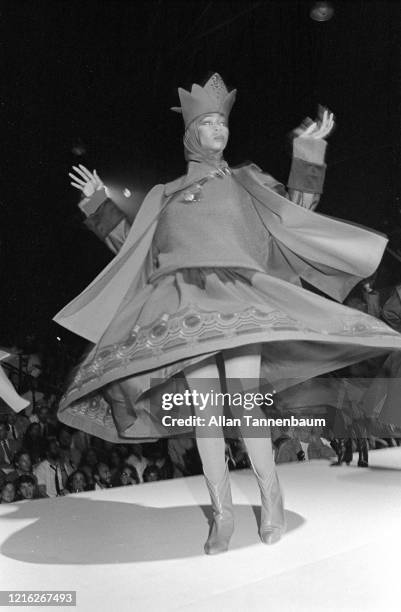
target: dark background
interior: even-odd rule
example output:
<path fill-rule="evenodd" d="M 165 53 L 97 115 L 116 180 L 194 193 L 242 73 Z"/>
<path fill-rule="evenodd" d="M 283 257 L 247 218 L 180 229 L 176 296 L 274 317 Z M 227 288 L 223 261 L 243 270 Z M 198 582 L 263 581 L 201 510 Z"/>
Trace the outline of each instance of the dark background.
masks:
<path fill-rule="evenodd" d="M 2 77 L 0 108 L 2 161 L 0 170 L 1 276 L 1 344 L 8 345 L 29 332 L 48 339 L 59 334 L 69 343 L 72 337 L 50 321 L 55 312 L 84 288 L 110 259 L 109 251 L 83 227 L 76 205 L 80 194 L 69 185 L 68 171 L 75 162 L 97 169 L 103 180 L 133 189 L 138 202 L 151 185 L 173 179 L 186 171 L 182 151 L 182 119 L 168 109 L 178 104 L 177 87 L 203 81 L 214 71 L 220 72 L 229 87 L 237 87 L 238 97 L 230 118 L 231 137 L 226 158 L 233 165 L 250 159 L 281 180 L 286 181 L 290 160 L 287 134 L 308 115 L 314 116 L 319 102 L 336 112 L 337 127 L 329 142 L 327 183 L 319 211 L 368 225 L 383 232 L 397 233 L 400 217 L 400 2 L 334 2 L 335 15 L 329 22 L 319 23 L 310 19 L 310 2 L 168 2 L 164 0 L 144 2 L 86 0 L 82 2 L 32 1 L 2 2 L 0 16 Z M 72 149 L 81 139 L 87 152 L 81 156 L 74 155 Z M 401 263 L 391 259 L 394 276 L 401 280 Z"/>

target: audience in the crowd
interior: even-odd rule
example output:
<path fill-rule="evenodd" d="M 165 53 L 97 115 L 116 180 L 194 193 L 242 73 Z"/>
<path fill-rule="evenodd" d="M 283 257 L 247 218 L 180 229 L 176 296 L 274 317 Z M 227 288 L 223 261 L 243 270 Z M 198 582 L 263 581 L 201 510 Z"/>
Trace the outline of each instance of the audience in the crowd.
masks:
<path fill-rule="evenodd" d="M 181 436 L 179 437 L 169 438 L 167 441 L 167 452 L 174 466 L 175 474 L 178 476 L 185 476 L 198 474 L 202 474 L 202 467 L 196 445 L 195 439 L 192 437 Z"/>
<path fill-rule="evenodd" d="M 27 476 L 25 475 L 33 476 L 32 463 L 31 458 L 29 454 L 26 450 L 22 449 L 15 455 L 14 459 L 13 470 L 6 474 L 6 480 L 9 482 L 13 482 L 17 480 L 20 476 Z"/>
<path fill-rule="evenodd" d="M 19 448 L 21 448 L 24 435 L 29 425 L 29 420 L 24 414 L 12 412 L 8 412 L 5 422 L 8 424 L 8 440 L 15 440 L 17 443 Z"/>
<path fill-rule="evenodd" d="M 121 454 L 118 449 L 114 447 L 110 448 L 108 453 L 110 470 L 111 474 L 111 480 L 112 486 L 119 486 L 120 481 L 120 477 L 123 464 L 123 460 Z"/>
<path fill-rule="evenodd" d="M 145 468 L 149 465 L 149 461 L 143 454 L 142 444 L 135 444 L 130 447 L 131 452 L 126 460 L 126 463 L 133 466 L 135 468 L 141 483 L 144 482 L 143 475 Z"/>
<path fill-rule="evenodd" d="M 8 438 L 9 428 L 8 424 L 4 422 L 0 422 L 0 469 L 5 470 L 13 469 L 12 468 L 14 457 L 17 452 L 18 448 L 18 443 L 14 440 Z"/>
<path fill-rule="evenodd" d="M 97 451 L 93 448 L 89 447 L 82 457 L 79 467 L 80 470 L 83 471 L 86 477 L 88 486 L 93 488 L 95 484 L 93 473 L 93 471 L 99 460 Z"/>
<path fill-rule="evenodd" d="M 91 436 L 85 432 L 78 430 L 73 430 L 71 435 L 72 437 L 71 445 L 71 449 L 79 452 L 81 457 L 86 453 L 90 446 L 90 442 Z"/>
<path fill-rule="evenodd" d="M 155 465 L 153 464 L 149 464 L 145 469 L 143 473 L 143 482 L 147 483 L 148 482 L 152 482 L 156 481 L 161 480 L 160 472 L 159 468 Z"/>
<path fill-rule="evenodd" d="M 46 439 L 42 437 L 40 427 L 38 423 L 31 423 L 28 427 L 25 434 L 23 438 L 22 444 L 23 448 L 27 450 L 31 458 L 33 465 L 41 461 L 45 458 L 46 454 Z"/>
<path fill-rule="evenodd" d="M 7 483 L 3 485 L 0 495 L 0 502 L 1 504 L 14 502 L 16 498 L 16 489 L 15 484 L 11 482 L 7 482 Z"/>
<path fill-rule="evenodd" d="M 78 469 L 69 475 L 66 485 L 66 489 L 71 493 L 78 493 L 83 492 L 88 490 L 88 485 L 86 476 L 83 471 Z"/>
<path fill-rule="evenodd" d="M 114 445 L 86 435 L 80 452 L 72 442 L 81 439 L 72 429 L 60 424 L 55 436 L 44 440 L 38 429 L 38 423 L 31 423 L 22 439 L 33 452 L 33 456 L 25 445 L 17 452 L 5 470 L 0 470 L 1 504 L 47 497 L 55 497 L 73 493 L 152 482 L 165 479 L 199 474 L 201 469 L 194 438 L 177 438 L 149 443 L 126 445 Z M 396 443 L 392 437 L 373 437 L 353 440 L 345 438 L 332 440 L 332 445 L 316 430 L 300 432 L 290 428 L 274 429 L 272 436 L 276 462 L 297 461 L 319 458 L 329 458 L 335 455 L 333 447 L 342 460 L 335 464 L 352 463 L 353 452 L 359 452 L 358 466 L 366 462 L 368 448 L 387 447 Z M 241 469 L 250 467 L 243 441 L 239 438 L 226 440 L 226 456 L 230 469 Z M 140 477 L 133 463 L 140 467 Z"/>
<path fill-rule="evenodd" d="M 35 477 L 29 474 L 25 474 L 20 476 L 15 482 L 17 499 L 18 501 L 25 500 L 39 499 L 44 496 L 40 494 Z"/>
<path fill-rule="evenodd" d="M 108 488 L 112 488 L 111 477 L 111 472 L 109 467 L 106 463 L 100 462 L 93 468 L 93 475 L 95 483 L 95 490 L 99 490 Z"/>
<path fill-rule="evenodd" d="M 228 462 L 229 468 L 234 469 L 242 469 L 251 468 L 250 464 L 244 441 L 240 438 L 231 438 L 226 441 L 226 458 Z"/>
<path fill-rule="evenodd" d="M 37 465 L 34 469 L 34 474 L 37 478 L 40 494 L 50 497 L 54 497 L 61 496 L 66 494 L 66 484 L 68 476 L 65 470 L 64 465 L 60 460 L 60 451 L 58 443 L 54 438 L 50 438 L 47 442 L 46 447 L 46 458 Z"/>
<path fill-rule="evenodd" d="M 55 425 L 52 423 L 52 419 L 50 415 L 48 406 L 44 404 L 39 406 L 37 412 L 30 417 L 30 423 L 38 423 L 40 428 L 40 433 L 43 438 L 55 437 L 57 429 Z"/>
<path fill-rule="evenodd" d="M 72 434 L 70 428 L 66 426 L 60 426 L 56 436 L 59 446 L 60 462 L 63 464 L 68 476 L 77 469 L 81 459 L 81 454 L 78 450 L 73 448 L 72 443 Z"/>
<path fill-rule="evenodd" d="M 157 480 L 166 479 L 170 479 L 174 477 L 174 466 L 168 454 L 168 449 L 166 440 L 163 439 L 153 443 L 148 443 L 143 445 L 143 453 L 148 460 L 148 464 L 143 473 L 143 478 L 146 483 L 145 472 L 150 473 L 153 467 L 157 468 L 158 477 Z"/>
<path fill-rule="evenodd" d="M 137 473 L 134 467 L 128 464 L 125 464 L 120 472 L 119 482 L 117 486 L 121 485 L 122 486 L 126 486 L 135 484 L 139 484 L 139 478 Z"/>

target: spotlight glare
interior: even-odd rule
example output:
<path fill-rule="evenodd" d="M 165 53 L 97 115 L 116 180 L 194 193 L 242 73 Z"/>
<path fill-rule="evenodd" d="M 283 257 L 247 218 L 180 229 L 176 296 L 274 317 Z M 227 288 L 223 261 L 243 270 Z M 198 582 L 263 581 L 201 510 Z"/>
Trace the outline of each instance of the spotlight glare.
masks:
<path fill-rule="evenodd" d="M 129 198 L 131 195 L 131 191 L 127 188 L 126 187 L 123 191 L 123 195 L 127 198 Z"/>
<path fill-rule="evenodd" d="M 84 143 L 81 138 L 79 138 L 72 144 L 71 151 L 74 155 L 78 157 L 84 156 L 86 153 L 86 147 Z"/>
<path fill-rule="evenodd" d="M 319 1 L 314 3 L 311 9 L 310 14 L 311 19 L 315 21 L 322 22 L 329 21 L 333 17 L 334 13 L 334 8 L 330 2 L 323 1 Z"/>

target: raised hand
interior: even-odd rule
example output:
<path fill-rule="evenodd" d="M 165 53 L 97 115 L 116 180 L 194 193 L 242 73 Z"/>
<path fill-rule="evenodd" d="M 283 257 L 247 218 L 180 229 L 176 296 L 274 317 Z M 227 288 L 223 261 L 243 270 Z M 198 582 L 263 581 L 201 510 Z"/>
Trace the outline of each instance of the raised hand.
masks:
<path fill-rule="evenodd" d="M 70 172 L 69 175 L 71 180 L 70 184 L 74 187 L 81 191 L 86 197 L 90 197 L 98 190 L 105 188 L 105 186 L 95 170 L 91 172 L 84 166 L 80 164 L 79 166 L 73 166 L 74 173 Z"/>
<path fill-rule="evenodd" d="M 334 114 L 327 109 L 322 108 L 320 112 L 322 118 L 314 122 L 309 119 L 294 131 L 295 135 L 302 138 L 325 139 L 330 134 L 334 127 Z"/>

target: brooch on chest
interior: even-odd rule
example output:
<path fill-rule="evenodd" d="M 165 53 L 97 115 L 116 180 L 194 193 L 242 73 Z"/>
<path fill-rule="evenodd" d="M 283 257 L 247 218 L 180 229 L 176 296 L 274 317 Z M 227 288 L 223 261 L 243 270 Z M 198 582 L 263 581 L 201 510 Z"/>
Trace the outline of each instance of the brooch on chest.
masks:
<path fill-rule="evenodd" d="M 212 172 L 202 179 L 191 185 L 191 187 L 183 192 L 183 202 L 186 204 L 192 204 L 200 202 L 202 199 L 202 189 L 204 184 L 210 180 L 216 178 L 224 178 L 228 175 L 231 175 L 231 170 L 227 167 Z"/>

